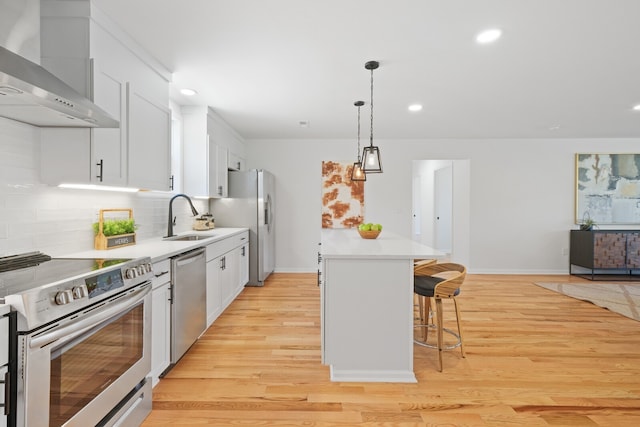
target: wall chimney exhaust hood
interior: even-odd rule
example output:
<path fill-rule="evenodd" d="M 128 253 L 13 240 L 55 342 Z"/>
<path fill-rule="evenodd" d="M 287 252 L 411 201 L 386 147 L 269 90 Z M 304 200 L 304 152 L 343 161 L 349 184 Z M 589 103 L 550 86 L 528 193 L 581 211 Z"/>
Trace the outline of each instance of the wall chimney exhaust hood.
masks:
<path fill-rule="evenodd" d="M 96 127 L 115 128 L 119 127 L 119 122 L 41 66 L 26 59 L 0 46 L 0 116 L 40 127 Z"/>

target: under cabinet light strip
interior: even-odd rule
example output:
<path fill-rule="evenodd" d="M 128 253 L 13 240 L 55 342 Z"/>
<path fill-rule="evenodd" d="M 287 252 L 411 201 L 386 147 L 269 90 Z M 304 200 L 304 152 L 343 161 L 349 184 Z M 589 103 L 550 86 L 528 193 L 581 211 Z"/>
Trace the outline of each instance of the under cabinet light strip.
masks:
<path fill-rule="evenodd" d="M 91 190 L 107 191 L 126 192 L 137 192 L 140 190 L 136 188 L 118 187 L 108 186 L 85 184 L 72 184 L 64 183 L 57 186 L 60 188 L 76 189 Z"/>

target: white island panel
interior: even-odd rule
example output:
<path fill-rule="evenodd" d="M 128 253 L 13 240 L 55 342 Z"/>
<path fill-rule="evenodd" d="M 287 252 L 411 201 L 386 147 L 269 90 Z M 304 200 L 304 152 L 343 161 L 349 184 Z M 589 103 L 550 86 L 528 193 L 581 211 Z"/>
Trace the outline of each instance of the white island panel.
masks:
<path fill-rule="evenodd" d="M 431 248 L 394 234 L 384 232 L 375 240 L 362 239 L 356 230 L 322 230 L 322 242 L 321 249 L 324 279 L 321 287 L 322 345 L 323 363 L 331 366 L 331 380 L 347 382 L 417 382 L 413 370 L 413 259 L 441 258 L 444 254 Z"/>

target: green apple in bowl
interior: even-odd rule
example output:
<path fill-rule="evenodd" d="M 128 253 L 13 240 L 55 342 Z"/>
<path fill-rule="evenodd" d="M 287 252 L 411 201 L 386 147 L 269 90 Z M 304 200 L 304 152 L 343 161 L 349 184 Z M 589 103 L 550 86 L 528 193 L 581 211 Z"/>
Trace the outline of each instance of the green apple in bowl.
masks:
<path fill-rule="evenodd" d="M 370 223 L 363 223 L 359 225 L 359 230 L 362 231 L 370 231 L 371 229 L 372 224 Z"/>

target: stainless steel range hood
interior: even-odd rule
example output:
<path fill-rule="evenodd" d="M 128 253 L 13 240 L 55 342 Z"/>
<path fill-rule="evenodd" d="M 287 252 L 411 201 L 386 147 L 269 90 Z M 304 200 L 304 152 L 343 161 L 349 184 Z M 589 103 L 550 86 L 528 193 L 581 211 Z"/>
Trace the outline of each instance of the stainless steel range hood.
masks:
<path fill-rule="evenodd" d="M 119 127 L 119 122 L 41 66 L 26 59 L 0 46 L 0 116 L 41 127 L 98 127 L 115 128 Z"/>

